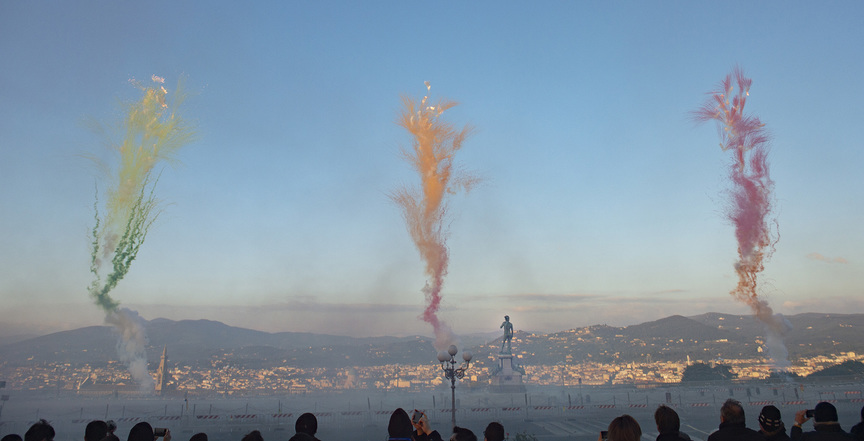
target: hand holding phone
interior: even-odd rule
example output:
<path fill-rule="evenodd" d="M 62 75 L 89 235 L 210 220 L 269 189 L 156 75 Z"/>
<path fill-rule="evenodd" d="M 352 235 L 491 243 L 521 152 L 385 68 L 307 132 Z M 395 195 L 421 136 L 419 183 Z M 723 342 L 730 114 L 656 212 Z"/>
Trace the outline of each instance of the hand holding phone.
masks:
<path fill-rule="evenodd" d="M 171 436 L 170 431 L 166 428 L 155 428 L 153 429 L 154 435 L 154 441 L 159 438 L 163 438 L 163 441 L 171 441 Z"/>
<path fill-rule="evenodd" d="M 171 431 L 166 428 L 155 428 L 153 429 L 154 437 L 154 441 L 156 441 L 160 438 L 163 438 L 162 441 L 171 441 L 172 437 L 171 436 Z"/>
<path fill-rule="evenodd" d="M 420 422 L 421 418 L 423 417 L 424 413 L 416 409 L 414 409 L 412 416 L 412 424 L 416 426 L 421 423 Z"/>
<path fill-rule="evenodd" d="M 812 418 L 813 410 L 807 409 L 809 410 L 800 410 L 796 412 L 794 420 L 796 425 L 800 426 Z"/>
<path fill-rule="evenodd" d="M 412 418 L 412 423 L 419 433 L 423 433 L 427 435 L 431 434 L 432 430 L 429 424 L 428 417 L 421 411 L 415 409 Z"/>

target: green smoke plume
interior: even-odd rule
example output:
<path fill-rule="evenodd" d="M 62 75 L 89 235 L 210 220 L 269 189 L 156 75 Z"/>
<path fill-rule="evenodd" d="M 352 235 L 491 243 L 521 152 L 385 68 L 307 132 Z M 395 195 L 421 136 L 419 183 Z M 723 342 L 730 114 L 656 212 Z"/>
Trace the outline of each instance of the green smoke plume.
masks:
<path fill-rule="evenodd" d="M 99 227 L 101 223 L 98 214 L 98 196 L 94 208 L 96 215 L 96 223 L 93 230 L 93 236 L 91 260 L 91 271 L 94 275 L 94 280 L 88 289 L 97 304 L 107 313 L 116 311 L 120 304 L 108 294 L 128 272 L 152 224 L 158 216 L 158 212 L 154 213 L 157 202 L 153 196 L 155 185 L 149 187 L 149 193 L 145 182 L 137 198 L 130 207 L 128 218 L 122 234 L 117 241 L 111 254 L 112 269 L 103 284 L 99 270 L 101 265 L 100 253 L 102 240 Z"/>
<path fill-rule="evenodd" d="M 183 99 L 181 79 L 171 101 L 163 79 L 154 75 L 150 87 L 131 79 L 132 84 L 142 91 L 142 99 L 127 105 L 125 116 L 120 126 L 121 141 L 111 146 L 117 155 L 117 166 L 100 164 L 107 172 L 110 183 L 106 191 L 104 210 L 100 210 L 98 188 L 94 204 L 95 222 L 92 233 L 90 270 L 94 278 L 88 289 L 89 294 L 106 315 L 106 321 L 119 332 L 118 354 L 142 389 L 152 391 L 153 380 L 147 369 L 145 348 L 147 341 L 142 319 L 133 311 L 120 307 L 120 303 L 109 294 L 128 273 L 153 223 L 159 215 L 159 202 L 154 195 L 159 175 L 154 176 L 154 170 L 162 161 L 172 161 L 175 153 L 194 138 L 194 131 L 176 112 Z M 110 269 L 102 270 L 103 263 L 111 261 Z"/>
<path fill-rule="evenodd" d="M 154 84 L 147 86 L 136 80 L 129 81 L 143 93 L 140 100 L 127 104 L 124 118 L 119 128 L 122 140 L 111 145 L 116 154 L 117 164 L 113 167 L 109 164 L 100 163 L 102 169 L 108 171 L 109 186 L 106 192 L 105 210 L 100 213 L 98 191 L 94 205 L 95 224 L 92 230 L 91 259 L 90 269 L 95 277 L 88 290 L 96 303 L 107 312 L 116 310 L 120 303 L 110 297 L 110 293 L 128 272 L 149 230 L 159 213 L 155 190 L 159 178 L 153 179 L 154 168 L 162 161 L 173 161 L 177 151 L 193 139 L 194 131 L 176 112 L 186 97 L 182 92 L 182 79 L 178 82 L 177 91 L 172 94 L 173 99 L 169 100 L 163 79 L 154 75 L 151 79 Z M 111 261 L 111 269 L 105 276 L 100 272 L 105 261 Z"/>

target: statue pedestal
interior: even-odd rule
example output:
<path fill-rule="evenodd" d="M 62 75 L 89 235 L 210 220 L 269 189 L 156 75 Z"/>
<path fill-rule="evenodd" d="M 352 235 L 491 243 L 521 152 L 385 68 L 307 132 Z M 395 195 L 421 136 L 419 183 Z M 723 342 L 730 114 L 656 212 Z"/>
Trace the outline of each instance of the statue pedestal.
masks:
<path fill-rule="evenodd" d="M 500 392 L 521 392 L 525 390 L 522 378 L 524 370 L 513 362 L 514 356 L 511 354 L 498 354 L 498 364 L 491 376 L 491 385 L 494 390 Z"/>

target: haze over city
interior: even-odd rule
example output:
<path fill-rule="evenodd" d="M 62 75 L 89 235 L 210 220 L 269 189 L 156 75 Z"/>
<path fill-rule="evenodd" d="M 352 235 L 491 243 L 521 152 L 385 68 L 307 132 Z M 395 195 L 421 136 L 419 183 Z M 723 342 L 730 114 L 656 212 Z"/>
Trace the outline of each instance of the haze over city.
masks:
<path fill-rule="evenodd" d="M 111 295 L 146 318 L 207 319 L 265 331 L 298 331 L 358 336 L 432 334 L 421 319 L 427 275 L 398 207 L 388 196 L 400 186 L 417 184 L 417 175 L 399 154 L 412 138 L 397 122 L 402 96 L 459 101 L 442 115 L 450 124 L 476 128 L 456 156 L 457 165 L 483 179 L 471 192 L 452 195 L 448 220 L 450 264 L 443 286 L 441 315 L 457 334 L 496 331 L 503 315 L 510 313 L 518 329 L 553 331 L 594 324 L 629 325 L 676 314 L 690 315 L 713 311 L 746 314 L 750 311 L 728 294 L 736 285 L 737 242 L 726 214 L 730 154 L 722 150 L 713 124 L 695 125 L 690 115 L 736 64 L 753 80 L 747 110 L 760 118 L 771 135 L 770 162 L 778 243 L 761 276 L 760 294 L 778 312 L 863 312 L 864 182 L 860 118 L 864 112 L 862 3 L 858 3 L 546 3 L 300 3 L 173 2 L 123 3 L 97 1 L 68 3 L 0 2 L 0 191 L 0 334 L 45 333 L 104 323 L 104 316 L 87 293 L 95 185 L 105 185 L 89 157 L 110 159 L 105 136 L 93 132 L 90 120 L 112 127 L 123 117 L 119 103 L 140 99 L 130 81 L 162 77 L 169 98 L 182 76 L 189 96 L 178 112 L 195 126 L 196 139 L 178 152 L 176 164 L 162 164 L 156 194 L 163 206 L 129 272 Z"/>

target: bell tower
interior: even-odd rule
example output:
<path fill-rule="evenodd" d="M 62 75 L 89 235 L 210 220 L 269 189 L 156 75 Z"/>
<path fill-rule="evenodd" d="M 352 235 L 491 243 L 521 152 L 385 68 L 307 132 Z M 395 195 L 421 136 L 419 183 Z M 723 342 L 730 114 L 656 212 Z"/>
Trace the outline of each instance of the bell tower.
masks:
<path fill-rule="evenodd" d="M 158 368 L 155 389 L 156 393 L 160 395 L 168 389 L 168 383 L 167 352 L 167 345 L 163 347 L 163 351 Z"/>

